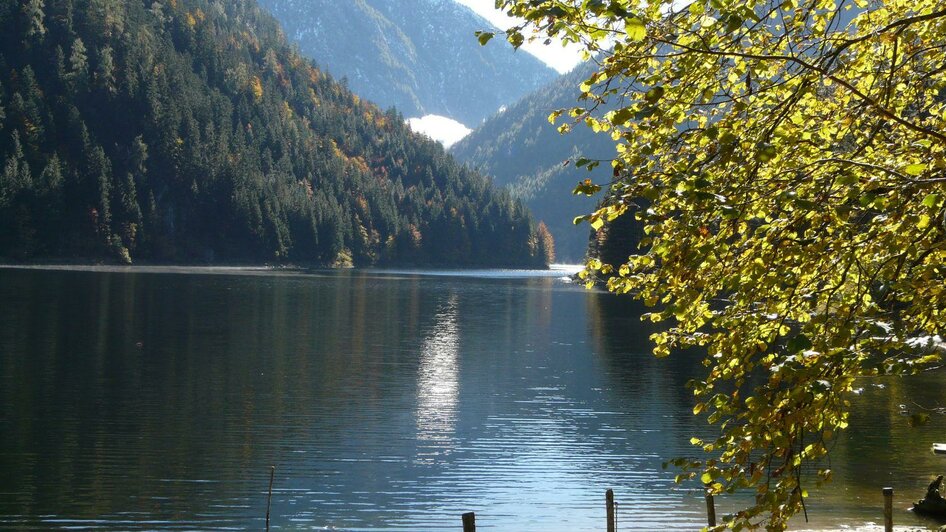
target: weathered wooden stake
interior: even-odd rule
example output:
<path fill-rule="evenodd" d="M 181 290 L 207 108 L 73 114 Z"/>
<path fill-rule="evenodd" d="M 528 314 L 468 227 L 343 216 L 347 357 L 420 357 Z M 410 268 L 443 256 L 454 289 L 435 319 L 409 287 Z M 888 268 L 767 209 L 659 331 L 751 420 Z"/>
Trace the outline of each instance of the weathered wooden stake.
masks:
<path fill-rule="evenodd" d="M 893 487 L 883 487 L 884 503 L 884 514 L 885 532 L 893 532 Z"/>
<path fill-rule="evenodd" d="M 270 516 L 272 493 L 274 479 L 275 467 L 274 464 L 271 468 L 271 477 L 270 479 L 268 496 L 266 518 L 266 531 L 268 532 L 270 529 Z"/>
<path fill-rule="evenodd" d="M 469 512 L 462 514 L 463 532 L 475 532 L 475 512 Z"/>
<path fill-rule="evenodd" d="M 606 491 L 606 508 L 607 528 L 607 532 L 615 532 L 615 520 L 614 497 L 612 488 Z"/>
<path fill-rule="evenodd" d="M 708 488 L 706 489 L 705 496 L 707 511 L 707 522 L 709 527 L 715 527 L 717 523 L 716 520 L 716 514 L 715 509 L 714 498 Z"/>

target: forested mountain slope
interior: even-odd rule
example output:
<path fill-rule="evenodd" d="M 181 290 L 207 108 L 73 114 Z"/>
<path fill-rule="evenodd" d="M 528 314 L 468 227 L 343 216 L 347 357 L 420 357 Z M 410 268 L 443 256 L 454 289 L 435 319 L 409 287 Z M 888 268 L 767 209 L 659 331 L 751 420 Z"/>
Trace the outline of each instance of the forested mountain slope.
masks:
<path fill-rule="evenodd" d="M 594 71 L 588 62 L 509 107 L 506 111 L 495 116 L 451 148 L 453 156 L 479 171 L 494 178 L 496 184 L 509 187 L 515 196 L 526 202 L 537 220 L 545 221 L 554 238 L 558 260 L 577 261 L 584 257 L 589 243 L 589 225 L 575 226 L 572 222 L 575 217 L 592 211 L 596 207 L 593 199 L 571 194 L 577 182 L 590 176 L 572 164 L 562 164 L 567 160 L 576 161 L 580 156 L 592 159 L 613 159 L 615 154 L 614 142 L 606 135 L 596 134 L 583 125 L 577 125 L 570 133 L 563 135 L 547 119 L 554 109 L 576 107 L 579 91 L 578 86 Z"/>
<path fill-rule="evenodd" d="M 467 8 L 451 0 L 259 0 L 284 26 L 289 39 L 298 42 L 302 52 L 312 58 L 337 77 L 346 77 L 353 91 L 385 108 L 394 106 L 408 118 L 432 114 L 445 116 L 474 128 L 505 105 L 515 102 L 522 96 L 556 78 L 556 72 L 525 51 L 515 51 L 509 46 L 479 46 L 473 32 L 493 28 L 490 23 Z"/>
<path fill-rule="evenodd" d="M 0 3 L 0 214 L 0 257 L 8 259 L 77 259 L 168 262 L 259 261 L 324 264 L 535 265 L 542 262 L 530 216 L 524 207 L 480 176 L 459 166 L 435 143 L 410 132 L 401 117 L 364 101 L 291 49 L 274 19 L 251 0 L 25 0 Z"/>

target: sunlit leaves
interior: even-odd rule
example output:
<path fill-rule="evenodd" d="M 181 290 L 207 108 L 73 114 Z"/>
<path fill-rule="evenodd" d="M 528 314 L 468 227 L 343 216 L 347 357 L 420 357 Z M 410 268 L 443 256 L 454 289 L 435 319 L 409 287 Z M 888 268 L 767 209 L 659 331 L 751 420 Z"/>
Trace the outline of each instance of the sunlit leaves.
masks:
<path fill-rule="evenodd" d="M 903 3 L 762 1 L 738 3 L 700 0 L 683 5 L 659 1 L 549 0 L 499 0 L 498 5 L 529 22 L 512 30 L 525 38 L 557 38 L 582 45 L 598 62 L 598 70 L 581 85 L 583 107 L 550 116 L 563 130 L 582 123 L 615 139 L 617 151 L 600 209 L 575 219 L 601 231 L 617 216 L 635 216 L 644 236 L 636 253 L 620 266 L 591 261 L 582 276 L 586 283 L 601 278 L 612 291 L 636 295 L 652 308 L 645 318 L 663 327 L 651 337 L 657 357 L 694 346 L 705 352 L 706 374 L 693 381 L 694 413 L 719 426 L 719 437 L 692 441 L 706 459 L 670 461 L 683 470 L 678 479 L 708 482 L 714 491 L 755 490 L 755 504 L 731 516 L 726 526 L 782 528 L 807 495 L 804 464 L 823 461 L 833 436 L 848 425 L 849 396 L 859 379 L 916 372 L 941 362 L 935 345 L 916 340 L 946 335 L 946 69 L 946 12 L 936 0 Z M 577 184 L 575 194 L 595 194 L 602 188 L 590 178 Z M 597 161 L 579 160 L 574 166 L 600 172 Z M 815 472 L 814 484 L 831 479 L 830 468 Z"/>
<path fill-rule="evenodd" d="M 636 17 L 629 17 L 626 21 L 626 25 L 625 30 L 629 39 L 633 41 L 642 41 L 646 36 L 646 28 L 643 20 Z"/>
<path fill-rule="evenodd" d="M 519 48 L 524 42 L 525 38 L 521 33 L 517 32 L 511 32 L 507 34 L 507 39 L 510 44 L 515 48 Z"/>
<path fill-rule="evenodd" d="M 496 35 L 492 32 L 480 31 L 475 31 L 475 35 L 477 38 L 480 45 L 485 45 Z"/>
<path fill-rule="evenodd" d="M 583 194 L 588 196 L 592 196 L 596 194 L 601 191 L 601 186 L 593 183 L 590 178 L 578 183 L 578 184 L 574 190 L 573 194 L 579 195 Z M 580 164 L 583 161 L 579 161 Z"/>
<path fill-rule="evenodd" d="M 920 163 L 918 164 L 912 164 L 908 165 L 904 168 L 904 172 L 909 175 L 914 176 L 918 176 L 922 174 L 926 169 L 928 165 Z"/>

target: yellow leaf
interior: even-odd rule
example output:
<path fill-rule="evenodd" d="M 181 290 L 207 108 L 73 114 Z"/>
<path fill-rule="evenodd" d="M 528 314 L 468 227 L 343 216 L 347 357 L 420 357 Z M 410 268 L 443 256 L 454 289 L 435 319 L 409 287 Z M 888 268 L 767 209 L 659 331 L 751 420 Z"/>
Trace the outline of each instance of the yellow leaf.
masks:
<path fill-rule="evenodd" d="M 646 28 L 644 22 L 640 19 L 636 17 L 629 17 L 626 21 L 625 30 L 629 38 L 633 41 L 642 41 L 646 36 Z"/>
<path fill-rule="evenodd" d="M 918 176 L 922 174 L 926 170 L 927 166 L 926 164 L 919 163 L 917 164 L 911 164 L 905 167 L 904 170 L 905 173 L 912 176 Z"/>

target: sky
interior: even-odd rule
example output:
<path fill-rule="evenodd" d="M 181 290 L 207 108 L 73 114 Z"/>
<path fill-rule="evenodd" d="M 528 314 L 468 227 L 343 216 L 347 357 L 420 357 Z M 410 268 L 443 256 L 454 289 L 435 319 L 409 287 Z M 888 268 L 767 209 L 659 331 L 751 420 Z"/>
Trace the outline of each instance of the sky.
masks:
<path fill-rule="evenodd" d="M 565 73 L 569 71 L 580 62 L 580 49 L 575 46 L 564 48 L 560 43 L 554 42 L 549 45 L 545 45 L 541 42 L 525 43 L 521 49 L 525 50 L 538 58 L 560 73 Z M 515 24 L 515 20 L 495 8 L 495 0 L 457 0 L 458 3 L 468 6 L 475 12 L 503 30 Z M 489 45 L 509 45 L 498 42 Z M 497 36 L 497 41 L 501 38 Z"/>

